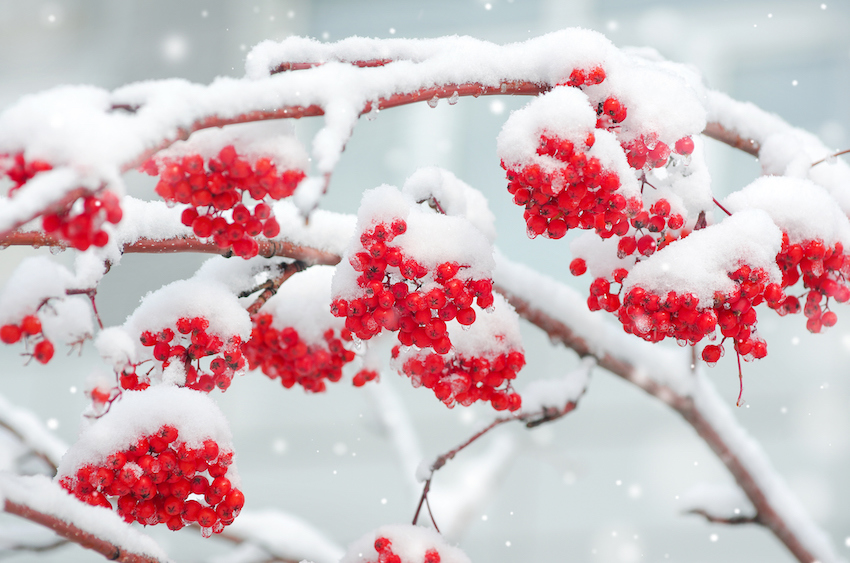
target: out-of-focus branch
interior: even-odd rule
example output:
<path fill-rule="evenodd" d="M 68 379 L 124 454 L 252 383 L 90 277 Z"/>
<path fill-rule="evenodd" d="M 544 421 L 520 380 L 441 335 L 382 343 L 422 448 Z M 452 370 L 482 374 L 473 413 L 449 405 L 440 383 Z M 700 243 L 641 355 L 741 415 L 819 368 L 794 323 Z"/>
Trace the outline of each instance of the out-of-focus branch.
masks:
<path fill-rule="evenodd" d="M 694 509 L 687 511 L 687 514 L 693 514 L 703 516 L 708 521 L 714 523 L 719 523 L 732 525 L 747 524 L 755 523 L 760 524 L 758 517 L 747 516 L 723 517 L 719 517 L 708 512 L 708 511 L 700 509 Z"/>
<path fill-rule="evenodd" d="M 760 149 L 759 143 L 752 139 L 744 138 L 733 131 L 728 130 L 718 123 L 710 122 L 706 126 L 702 134 L 742 151 L 757 157 Z"/>
<path fill-rule="evenodd" d="M 0 396 L 0 427 L 4 428 L 11 433 L 36 456 L 43 460 L 52 470 L 54 474 L 61 458 L 67 449 L 67 445 L 50 432 L 32 412 L 12 404 L 2 396 Z"/>
<path fill-rule="evenodd" d="M 145 238 L 140 238 L 123 246 L 122 253 L 166 253 L 189 252 L 215 254 L 229 256 L 233 253 L 228 249 L 222 249 L 211 241 L 204 241 L 191 236 L 184 236 L 160 240 Z M 339 263 L 340 257 L 335 254 L 310 247 L 303 246 L 280 240 L 258 240 L 259 248 L 259 255 L 267 258 L 276 257 L 288 257 L 312 265 L 333 265 Z M 39 231 L 28 231 L 26 232 L 13 232 L 0 237 L 0 247 L 11 246 L 24 246 L 62 248 L 67 248 L 65 242 Z"/>
<path fill-rule="evenodd" d="M 788 504 L 789 498 L 774 498 L 770 496 L 788 494 L 764 456 L 726 412 L 712 388 L 701 385 L 701 379 L 697 379 L 697 388 L 691 396 L 684 395 L 650 377 L 641 367 L 613 353 L 609 347 L 616 344 L 596 341 L 593 346 L 566 323 L 562 316 L 555 317 L 546 310 L 536 307 L 526 298 L 497 285 L 496 289 L 505 296 L 521 316 L 547 333 L 551 340 L 561 343 L 583 357 L 594 356 L 599 366 L 633 384 L 672 407 L 691 425 L 728 469 L 756 509 L 756 520 L 769 529 L 800 562 L 807 563 L 817 560 L 823 562 L 840 560 L 823 538 L 823 533 L 804 516 L 791 519 L 779 507 Z M 822 553 L 814 554 L 812 544 L 816 544 Z M 749 443 L 733 445 L 732 439 Z M 749 447 L 746 457 L 740 454 Z"/>
<path fill-rule="evenodd" d="M 36 510 L 26 505 L 6 500 L 4 506 L 6 512 L 19 516 L 49 528 L 58 535 L 85 548 L 90 549 L 99 553 L 109 560 L 125 563 L 165 563 L 158 559 L 124 549 L 53 515 Z"/>

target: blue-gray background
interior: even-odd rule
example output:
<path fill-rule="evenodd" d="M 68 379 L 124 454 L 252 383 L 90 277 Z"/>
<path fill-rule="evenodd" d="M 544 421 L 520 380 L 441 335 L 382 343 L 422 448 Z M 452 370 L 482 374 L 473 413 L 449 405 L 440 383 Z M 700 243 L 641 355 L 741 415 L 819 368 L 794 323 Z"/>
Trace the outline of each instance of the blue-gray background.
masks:
<path fill-rule="evenodd" d="M 246 50 L 263 39 L 305 35 L 333 41 L 347 36 L 418 37 L 464 34 L 499 42 L 517 41 L 565 27 L 580 26 L 601 31 L 618 45 L 653 46 L 670 59 L 695 64 L 710 86 L 779 114 L 793 124 L 815 132 L 834 148 L 849 148 L 847 91 L 850 84 L 849 4 L 845 2 L 788 1 L 600 0 L 259 1 L 0 0 L 0 109 L 25 94 L 63 84 L 87 83 L 111 89 L 133 81 L 177 76 L 204 83 L 220 75 L 241 76 Z M 599 371 L 578 411 L 559 423 L 530 432 L 518 428 L 502 429 L 520 448 L 500 487 L 476 514 L 460 544 L 475 562 L 540 561 L 634 562 L 639 561 L 722 562 L 778 562 L 792 559 L 772 536 L 755 527 L 724 527 L 679 514 L 675 498 L 699 481 L 729 481 L 723 466 L 675 414 L 640 392 Z M 231 421 L 249 508 L 277 507 L 311 520 L 343 545 L 380 524 L 409 521 L 413 502 L 391 445 L 375 430 L 374 413 L 365 393 L 343 384 L 318 397 L 280 388 L 256 372 L 237 381 L 225 396 L 215 395 Z M 808 335 L 802 317 L 781 319 L 766 311 L 758 326 L 770 345 L 767 359 L 745 366 L 746 406 L 735 411 L 741 422 L 762 444 L 803 503 L 831 535 L 840 552 L 850 557 L 849 487 L 847 481 L 850 458 L 849 310 L 839 307 L 839 324 L 826 335 Z M 395 109 L 358 125 L 333 181 L 327 208 L 353 212 L 362 190 L 382 183 L 401 184 L 418 166 L 439 164 L 486 193 L 496 214 L 500 249 L 580 288 L 588 279 L 568 280 L 566 242 L 526 239 L 519 211 L 510 203 L 495 153 L 495 137 L 509 111 L 522 106 L 524 99 L 480 99 L 431 109 L 424 105 Z M 18 347 L 0 348 L 0 394 L 33 410 L 71 442 L 85 401 L 80 390 L 98 363 L 90 350 L 80 359 L 59 354 L 49 367 L 23 366 Z M 106 324 L 120 323 L 145 292 L 192 273 L 203 258 L 186 255 L 166 257 L 127 256 L 104 280 L 98 299 Z M 490 414 L 485 410 L 446 410 L 423 390 L 414 390 L 397 376 L 388 381 L 401 394 L 428 456 L 451 449 Z M 748 183 L 760 170 L 754 159 L 712 143 L 708 149 L 715 194 L 722 196 Z M 529 363 L 522 378 L 554 377 L 575 366 L 575 357 L 530 329 L 525 331 Z M 201 561 L 228 546 L 219 540 L 199 541 L 189 532 L 151 531 L 178 561 Z M 736 398 L 738 377 L 729 356 L 709 373 L 731 405 Z M 7 560 L 98 561 L 100 556 L 70 547 L 45 555 L 20 554 Z M 487 441 L 463 454 L 436 477 L 435 489 L 459 476 L 464 463 L 487 448 Z M 0 252 L 0 281 L 4 280 L 28 251 L 14 248 Z M 127 176 L 131 194 L 150 198 L 150 181 L 133 173 Z M 318 124 L 304 121 L 297 128 L 305 143 Z M 3 516 L 0 527 L 19 525 L 19 521 Z"/>

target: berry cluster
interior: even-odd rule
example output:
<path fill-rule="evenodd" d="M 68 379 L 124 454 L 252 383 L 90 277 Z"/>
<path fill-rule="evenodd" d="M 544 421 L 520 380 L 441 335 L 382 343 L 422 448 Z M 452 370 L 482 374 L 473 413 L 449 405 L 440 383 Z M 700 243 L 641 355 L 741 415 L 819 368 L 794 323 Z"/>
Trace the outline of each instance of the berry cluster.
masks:
<path fill-rule="evenodd" d="M 23 152 L 19 152 L 13 155 L 0 154 L 0 175 L 4 175 L 10 179 L 15 185 L 8 191 L 10 196 L 33 177 L 40 172 L 52 170 L 52 166 L 48 163 L 44 161 L 36 159 L 29 162 L 25 160 Z"/>
<path fill-rule="evenodd" d="M 617 256 L 622 259 L 635 254 L 636 251 L 639 256 L 650 256 L 677 237 L 672 236 L 666 229 L 677 230 L 682 229 L 684 225 L 684 218 L 679 214 L 671 214 L 671 206 L 666 199 L 660 197 L 650 208 L 649 212 L 642 210 L 633 216 L 630 221 L 631 226 L 635 228 L 636 232 L 627 236 L 623 236 L 618 242 Z"/>
<path fill-rule="evenodd" d="M 589 69 L 573 69 L 570 74 L 569 78 L 565 83 L 557 85 L 565 85 L 573 87 L 590 86 L 600 84 L 605 80 L 606 76 L 605 70 L 602 67 L 596 66 Z"/>
<path fill-rule="evenodd" d="M 242 349 L 250 369 L 261 368 L 263 373 L 271 379 L 279 378 L 282 385 L 286 388 L 290 388 L 297 383 L 309 392 L 321 392 L 325 390 L 325 381 L 336 382 L 342 378 L 342 366 L 355 359 L 355 353 L 345 348 L 343 341 L 351 341 L 350 333 L 344 330 L 340 338 L 333 329 L 329 329 L 323 334 L 324 344 L 306 343 L 294 328 L 288 327 L 278 330 L 272 326 L 273 316 L 269 314 L 259 314 L 252 317 L 253 327 L 251 337 L 245 344 Z"/>
<path fill-rule="evenodd" d="M 616 313 L 626 332 L 636 335 L 650 342 L 657 342 L 669 337 L 693 345 L 707 336 L 713 336 L 718 326 L 723 339 L 720 344 L 705 346 L 702 355 L 704 360 L 712 365 L 723 354 L 723 342 L 728 338 L 733 339 L 736 352 L 748 360 L 762 358 L 767 354 L 766 343 L 754 333 L 757 317 L 754 307 L 763 302 L 773 309 L 781 309 L 785 296 L 780 285 L 775 283 L 768 283 L 768 275 L 764 270 L 743 265 L 727 275 L 736 285 L 731 293 L 715 293 L 712 303 L 703 303 L 692 293 L 677 294 L 674 290 L 661 295 L 637 286 L 632 287 L 626 292 L 620 307 L 618 295 L 612 293 L 608 281 L 598 277 L 591 285 L 590 307 L 598 301 L 605 309 Z"/>
<path fill-rule="evenodd" d="M 808 289 L 805 305 L 802 309 L 807 319 L 807 329 L 814 333 L 820 332 L 822 328 L 834 326 L 837 321 L 837 315 L 829 310 L 828 303 L 831 297 L 841 304 L 850 300 L 850 288 L 846 279 L 850 272 L 850 257 L 844 253 L 843 245 L 838 241 L 831 248 L 820 240 L 811 240 L 791 245 L 787 235 L 783 234 L 782 247 L 776 261 L 782 272 L 782 288 L 792 286 L 802 278 L 804 287 Z M 800 300 L 794 296 L 787 296 L 779 310 L 780 314 L 796 313 L 801 310 Z"/>
<path fill-rule="evenodd" d="M 220 336 L 208 333 L 209 321 L 203 317 L 179 318 L 176 323 L 176 332 L 171 328 L 165 328 L 156 333 L 149 331 L 143 331 L 139 339 L 143 346 L 152 348 L 152 354 L 155 360 L 162 362 L 163 371 L 173 362 L 178 362 L 185 367 L 186 374 L 185 387 L 208 393 L 217 387 L 224 392 L 230 385 L 235 372 L 244 368 L 246 364 L 240 337 L 236 335 L 230 336 L 224 341 Z M 134 368 L 120 377 L 119 382 L 126 390 L 141 390 L 148 386 L 147 381 L 140 381 Z M 206 358 L 210 359 L 208 366 L 209 373 L 205 373 L 201 367 L 200 360 Z"/>
<path fill-rule="evenodd" d="M 451 348 L 446 322 L 453 320 L 467 326 L 475 322 L 476 314 L 472 306 L 475 301 L 481 309 L 493 305 L 492 279 L 462 279 L 457 276 L 463 267 L 455 262 L 443 262 L 432 272 L 413 258 L 405 255 L 400 246 L 390 246 L 395 237 L 407 231 L 407 225 L 404 220 L 397 218 L 388 223 L 379 223 L 362 234 L 360 240 L 364 250 L 351 256 L 350 262 L 354 270 L 359 273 L 356 282 L 361 291 L 354 299 L 336 298 L 331 305 L 331 313 L 337 317 L 345 317 L 345 327 L 357 337 L 365 341 L 385 329 L 398 332 L 398 339 L 403 345 L 431 348 L 439 354 L 447 354 Z"/>
<path fill-rule="evenodd" d="M 54 346 L 44 335 L 42 331 L 42 325 L 37 315 L 32 314 L 24 317 L 19 324 L 7 324 L 0 327 L 0 341 L 6 344 L 15 344 L 23 338 L 28 344 L 35 343 L 33 348 L 32 357 L 42 364 L 48 363 L 52 358 L 54 354 Z"/>
<path fill-rule="evenodd" d="M 540 235 L 555 239 L 563 237 L 570 228 L 594 229 L 603 238 L 625 235 L 629 229 L 627 214 L 632 215 L 641 209 L 641 202 L 634 197 L 628 201 L 617 191 L 620 186 L 620 180 L 616 173 L 604 169 L 596 157 L 588 157 L 586 151 L 596 142 L 592 132 L 578 143 L 543 132 L 540 136 L 536 154 L 547 159 L 545 167 L 537 163 L 514 168 L 502 163 L 507 172 L 509 193 L 513 195 L 514 203 L 525 208 L 524 217 L 530 238 Z"/>
<path fill-rule="evenodd" d="M 183 224 L 192 228 L 196 236 L 202 238 L 211 237 L 221 249 L 232 248 L 234 253 L 247 259 L 258 255 L 258 244 L 254 237 L 261 235 L 271 239 L 279 234 L 280 227 L 265 199 L 277 200 L 290 196 L 306 175 L 300 170 L 279 170 L 269 158 L 260 158 L 252 163 L 237 153 L 234 145 L 227 145 L 214 157 L 207 160 L 196 154 L 186 156 L 179 160 L 164 159 L 160 162 L 148 161 L 142 169 L 150 174 L 161 176 L 155 191 L 167 201 L 188 205 L 181 217 Z M 242 200 L 256 201 L 252 211 Z"/>
<path fill-rule="evenodd" d="M 484 357 L 466 357 L 460 354 L 450 356 L 424 352 L 404 354 L 401 364 L 401 371 L 410 377 L 414 387 L 423 386 L 432 390 L 437 398 L 449 407 L 459 404 L 467 407 L 477 401 L 489 401 L 496 410 L 504 410 L 517 411 L 521 406 L 521 397 L 511 389 L 511 383 L 525 363 L 525 357 L 521 351 L 514 350 L 490 358 Z M 393 358 L 398 359 L 401 354 L 397 345 L 393 350 Z"/>
<path fill-rule="evenodd" d="M 92 195 L 82 198 L 82 209 L 78 210 L 70 207 L 58 213 L 45 214 L 42 219 L 42 224 L 46 233 L 50 234 L 57 233 L 74 248 L 83 251 L 92 246 L 103 247 L 108 243 L 109 237 L 102 227 L 105 222 L 116 224 L 122 219 L 123 214 L 118 197 L 110 191 L 104 191 L 98 195 Z"/>
<path fill-rule="evenodd" d="M 364 368 L 358 371 L 353 378 L 352 384 L 356 387 L 362 387 L 367 383 L 371 381 L 376 380 L 379 376 L 377 371 Z"/>
<path fill-rule="evenodd" d="M 112 454 L 100 465 L 88 464 L 78 468 L 75 473 L 59 479 L 61 486 L 88 504 L 113 509 L 113 503 L 106 497 L 112 497 L 118 512 L 127 522 L 135 521 L 145 525 L 164 523 L 172 530 L 178 530 L 189 524 L 197 523 L 205 537 L 219 533 L 237 517 L 244 504 L 244 494 L 233 486 L 227 475 L 233 456 L 232 451 L 223 451 L 215 440 L 207 439 L 198 447 L 191 447 L 179 439 L 179 432 L 175 427 L 164 425 L 154 434 L 139 438 L 137 442 L 126 449 Z"/>
<path fill-rule="evenodd" d="M 376 561 L 364 561 L 364 563 L 413 563 L 411 562 L 403 562 L 399 555 L 395 554 L 392 549 L 391 541 L 385 537 L 378 537 L 374 544 L 375 549 L 378 553 L 378 557 Z M 441 563 L 441 557 L 438 551 L 434 548 L 426 550 L 423 558 L 422 563 Z"/>

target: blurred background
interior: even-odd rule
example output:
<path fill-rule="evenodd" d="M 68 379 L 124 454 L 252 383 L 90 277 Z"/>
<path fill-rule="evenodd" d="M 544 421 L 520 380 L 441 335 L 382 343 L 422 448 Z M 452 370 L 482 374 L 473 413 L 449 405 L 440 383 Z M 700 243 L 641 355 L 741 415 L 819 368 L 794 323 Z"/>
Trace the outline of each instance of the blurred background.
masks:
<path fill-rule="evenodd" d="M 850 6 L 847 2 L 723 0 L 707 1 L 599 0 L 260 0 L 254 1 L 0 0 L 0 111 L 26 94 L 64 84 L 88 84 L 111 89 L 133 81 L 177 77 L 207 84 L 217 76 L 242 76 L 246 52 L 259 41 L 303 34 L 331 42 L 352 35 L 375 37 L 435 37 L 458 33 L 505 44 L 576 25 L 603 32 L 618 46 L 650 46 L 674 61 L 694 64 L 711 87 L 755 104 L 817 134 L 836 150 L 850 148 L 850 110 L 845 97 L 850 85 Z M 505 426 L 461 454 L 434 478 L 432 507 L 447 520 L 490 471 L 499 484 L 472 506 L 457 541 L 474 562 L 575 561 L 783 562 L 793 560 L 773 537 L 755 526 L 726 527 L 681 514 L 676 499 L 699 482 L 730 482 L 724 467 L 676 414 L 642 392 L 599 370 L 578 410 L 560 422 L 531 431 Z M 383 374 L 383 394 L 339 384 L 320 396 L 284 389 L 256 372 L 236 381 L 227 395 L 213 394 L 231 421 L 249 510 L 276 508 L 309 520 L 343 546 L 379 525 L 410 521 L 416 498 L 375 406 L 379 396 L 396 396 L 417 433 L 422 456 L 429 458 L 454 448 L 493 415 L 488 409 L 446 409 L 425 391 L 392 374 Z M 839 324 L 824 335 L 809 335 L 802 317 L 780 319 L 768 310 L 760 315 L 759 330 L 769 343 L 769 357 L 744 367 L 746 405 L 735 412 L 842 554 L 850 558 L 850 381 L 850 310 L 838 308 Z M 508 114 L 528 100 L 495 98 L 461 99 L 456 106 L 404 106 L 359 124 L 335 174 L 325 206 L 336 211 L 355 212 L 362 190 L 384 183 L 399 185 L 420 166 L 441 165 L 486 194 L 497 217 L 500 250 L 584 291 L 590 280 L 568 276 L 569 251 L 565 241 L 527 240 L 520 211 L 511 203 L 495 153 L 495 138 Z M 24 366 L 17 347 L 0 347 L 0 394 L 34 412 L 69 443 L 76 438 L 87 378 L 103 368 L 89 346 L 78 359 L 58 356 L 47 366 Z M 192 274 L 205 258 L 191 255 L 153 257 L 128 255 L 106 276 L 97 298 L 106 325 L 121 323 L 147 291 Z M 754 159 L 709 140 L 708 158 L 718 198 L 747 185 L 761 170 Z M 528 364 L 519 381 L 560 376 L 577 366 L 575 354 L 553 345 L 533 327 L 524 327 Z M 178 562 L 211 560 L 231 547 L 221 539 L 201 540 L 195 530 L 176 532 L 149 530 Z M 739 390 L 733 356 L 728 356 L 708 372 L 731 407 Z M 6 561 L 98 561 L 101 556 L 71 546 L 43 554 L 19 553 Z M 13 248 L 0 251 L 0 283 L 25 256 L 47 251 Z M 136 197 L 151 198 L 151 179 L 130 172 L 127 189 Z M 322 122 L 317 119 L 297 123 L 296 131 L 305 145 Z M 17 530 L 22 521 L 2 515 L 0 528 Z M 53 258 L 70 265 L 70 252 Z"/>

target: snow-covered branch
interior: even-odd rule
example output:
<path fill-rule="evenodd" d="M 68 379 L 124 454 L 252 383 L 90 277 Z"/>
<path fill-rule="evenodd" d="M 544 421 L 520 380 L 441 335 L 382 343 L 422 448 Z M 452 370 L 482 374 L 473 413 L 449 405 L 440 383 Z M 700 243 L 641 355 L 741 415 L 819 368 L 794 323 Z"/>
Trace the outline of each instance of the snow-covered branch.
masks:
<path fill-rule="evenodd" d="M 67 449 L 67 445 L 50 432 L 31 411 L 14 405 L 0 395 L 0 426 L 12 433 L 26 447 L 34 454 L 45 461 L 55 472 L 61 458 Z"/>
<path fill-rule="evenodd" d="M 571 289 L 553 280 L 500 256 L 495 279 L 497 286 L 513 305 L 521 316 L 546 332 L 552 340 L 560 342 L 582 356 L 593 356 L 601 367 L 633 384 L 669 405 L 685 419 L 725 465 L 756 510 L 756 520 L 769 529 L 799 561 L 806 563 L 817 560 L 825 563 L 843 561 L 832 546 L 827 536 L 808 515 L 770 463 L 765 453 L 737 422 L 726 404 L 706 377 L 699 372 L 692 374 L 689 369 L 689 361 L 683 352 L 673 353 L 656 347 L 648 354 L 649 347 L 633 340 L 625 333 L 609 327 L 584 307 L 580 296 Z"/>
<path fill-rule="evenodd" d="M 44 476 L 25 477 L 2 474 L 0 478 L 0 495 L 4 503 L 4 511 L 21 517 L 49 528 L 60 536 L 85 548 L 96 551 L 108 559 L 128 563 L 156 563 L 168 561 L 166 554 L 149 538 L 129 526 L 116 514 L 103 508 L 91 506 L 81 502 Z"/>

